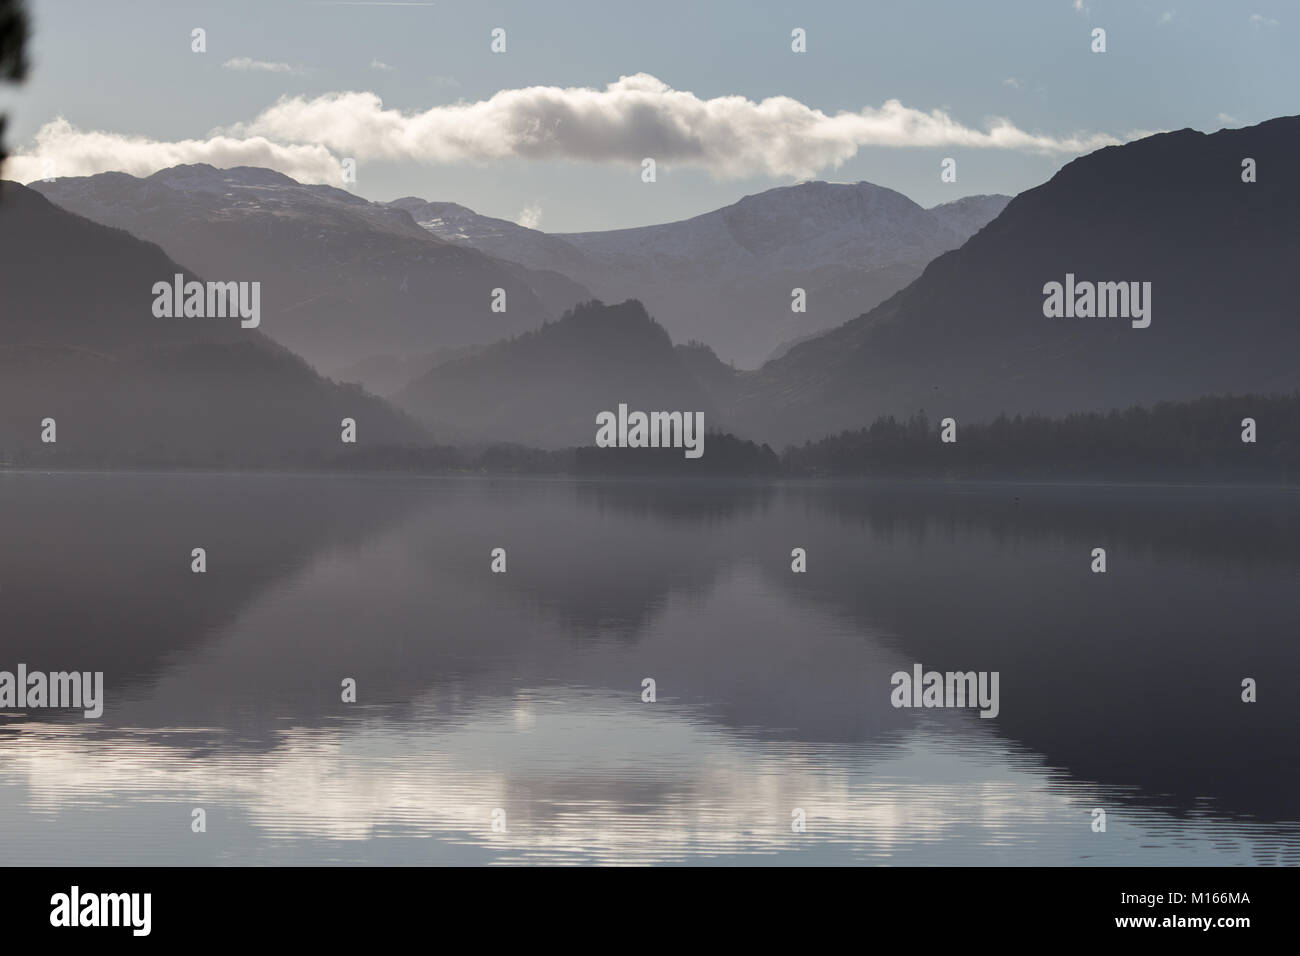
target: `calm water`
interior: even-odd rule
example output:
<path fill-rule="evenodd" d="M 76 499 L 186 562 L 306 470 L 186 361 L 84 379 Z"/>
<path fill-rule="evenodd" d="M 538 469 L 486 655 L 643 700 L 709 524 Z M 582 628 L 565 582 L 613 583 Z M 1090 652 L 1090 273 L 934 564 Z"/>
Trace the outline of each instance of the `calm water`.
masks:
<path fill-rule="evenodd" d="M 46 711 L 0 713 L 0 844 L 5 864 L 395 863 L 1300 864 L 1300 494 L 1293 490 L 982 484 L 911 485 L 588 482 L 367 477 L 0 473 L 0 670 L 104 670 L 107 702 L 102 720 Z M 930 670 L 998 670 L 1001 714 L 892 708 L 890 674 L 918 662 Z M 1108 549 L 1108 573 L 1089 573 L 1092 548 Z M 808 573 L 790 573 L 791 548 L 808 549 Z M 207 548 L 208 573 L 190 573 L 191 548 Z M 491 549 L 507 549 L 508 573 L 489 572 Z M 1258 703 L 1240 702 L 1242 677 L 1258 680 Z M 359 702 L 340 701 L 342 678 L 356 678 Z M 207 833 L 191 833 L 192 808 L 206 809 Z M 1107 810 L 1107 832 L 1092 832 L 1092 808 Z M 657 701 L 641 702 L 642 678 L 655 678 Z M 806 811 L 807 832 L 791 833 L 793 809 Z M 506 833 L 492 832 L 494 809 L 506 811 Z"/>

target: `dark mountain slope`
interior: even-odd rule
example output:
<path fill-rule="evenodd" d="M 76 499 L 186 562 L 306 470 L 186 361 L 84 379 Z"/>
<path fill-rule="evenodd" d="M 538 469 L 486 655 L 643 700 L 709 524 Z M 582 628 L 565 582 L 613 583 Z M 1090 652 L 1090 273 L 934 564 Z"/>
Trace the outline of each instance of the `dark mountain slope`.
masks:
<path fill-rule="evenodd" d="M 62 179 L 32 186 L 66 209 L 161 245 L 169 256 L 211 279 L 262 281 L 265 307 L 274 317 L 262 331 L 327 371 L 381 354 L 423 354 L 437 348 L 487 342 L 535 327 L 586 295 L 585 289 L 553 273 L 534 273 L 519 264 L 499 261 L 477 250 L 442 241 L 417 225 L 405 209 L 373 203 L 334 187 L 305 185 L 271 170 L 244 167 L 222 170 L 204 164 L 173 167 L 141 179 L 118 172 Z M 506 289 L 507 312 L 490 312 L 492 289 Z"/>
<path fill-rule="evenodd" d="M 1186 129 L 1099 151 L 1068 164 L 1052 180 L 1015 198 L 1000 215 L 959 249 L 938 257 L 912 285 L 860 318 L 791 350 L 745 379 L 732 416 L 741 433 L 768 440 L 795 441 L 860 426 L 884 414 L 906 416 L 923 409 L 934 418 L 987 419 L 1002 411 L 1051 414 L 1105 409 L 1215 393 L 1288 391 L 1300 384 L 1300 334 L 1294 286 L 1300 267 L 1300 184 L 1289 172 L 1300 149 L 1300 117 L 1207 135 Z M 1135 328 L 1123 318 L 1045 318 L 1043 284 L 1064 282 L 1067 272 L 1079 280 L 1152 282 L 1151 327 Z M 1242 183 L 1240 165 L 1246 156 L 1258 162 L 1259 182 Z"/>
<path fill-rule="evenodd" d="M 538 447 L 593 444 L 598 413 L 626 403 L 630 410 L 704 412 L 707 428 L 721 426 L 710 391 L 732 373 L 706 347 L 674 347 L 666 331 L 634 299 L 610 307 L 594 301 L 577 307 L 560 320 L 466 358 L 441 364 L 395 395 L 393 401 L 429 427 L 438 441 L 511 441 Z"/>
<path fill-rule="evenodd" d="M 7 182 L 0 196 L 0 452 L 12 460 L 97 464 L 281 464 L 348 451 L 340 439 L 342 417 L 357 419 L 359 445 L 421 441 L 421 430 L 377 398 L 319 377 L 305 362 L 254 329 L 242 329 L 238 318 L 158 318 L 153 315 L 153 284 L 182 271 L 187 280 L 198 278 L 169 259 L 157 246 L 62 210 L 31 189 Z M 57 443 L 40 442 L 42 419 L 56 419 Z"/>

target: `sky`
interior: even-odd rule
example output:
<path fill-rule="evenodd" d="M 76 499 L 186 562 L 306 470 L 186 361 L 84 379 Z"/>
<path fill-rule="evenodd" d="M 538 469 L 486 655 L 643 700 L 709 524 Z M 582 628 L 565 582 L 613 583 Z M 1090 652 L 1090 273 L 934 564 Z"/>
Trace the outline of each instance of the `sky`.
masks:
<path fill-rule="evenodd" d="M 270 166 L 304 181 L 334 183 L 375 201 L 415 195 L 556 232 L 632 227 L 694 216 L 769 188 L 812 179 L 886 185 L 927 206 L 973 194 L 1018 192 L 1039 184 L 1080 153 L 1156 131 L 1190 127 L 1208 132 L 1300 112 L 1300 1 L 1240 0 L 1189 3 L 1172 0 L 872 0 L 587 2 L 381 2 L 109 0 L 28 0 L 34 29 L 26 84 L 0 87 L 11 155 L 2 175 L 22 181 L 116 169 L 141 175 L 181 162 Z M 656 159 L 656 181 L 643 182 L 643 158 Z M 1106 52 L 1092 52 L 1095 28 L 1105 29 Z M 955 159 L 956 181 L 940 178 L 946 158 Z M 805 31 L 806 52 L 792 50 L 795 29 Z M 193 30 L 203 29 L 205 51 L 194 52 Z M 491 49 L 497 28 L 504 30 L 505 52 Z M 344 181 L 345 159 L 355 160 L 355 182 Z"/>

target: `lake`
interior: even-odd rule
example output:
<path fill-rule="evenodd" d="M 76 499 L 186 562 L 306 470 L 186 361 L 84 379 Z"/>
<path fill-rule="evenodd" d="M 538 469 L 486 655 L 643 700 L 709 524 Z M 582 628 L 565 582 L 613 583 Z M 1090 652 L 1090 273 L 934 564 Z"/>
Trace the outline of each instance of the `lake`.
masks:
<path fill-rule="evenodd" d="M 0 669 L 103 671 L 106 707 L 98 720 L 67 710 L 0 711 L 0 838 L 8 864 L 889 864 L 1300 864 L 1300 490 L 1279 488 L 912 482 L 597 481 L 396 476 L 40 473 L 0 471 Z M 992 720 L 971 708 L 895 708 L 891 674 L 932 670 L 998 672 L 1001 701 Z M 206 573 L 191 572 L 192 549 L 206 549 Z M 1106 573 L 1092 573 L 1093 548 L 1106 549 Z M 791 572 L 793 548 L 805 549 L 807 572 Z M 495 548 L 505 549 L 506 573 L 491 571 Z M 343 702 L 343 680 L 355 680 L 356 702 Z M 1246 678 L 1256 682 L 1256 702 L 1241 700 Z"/>

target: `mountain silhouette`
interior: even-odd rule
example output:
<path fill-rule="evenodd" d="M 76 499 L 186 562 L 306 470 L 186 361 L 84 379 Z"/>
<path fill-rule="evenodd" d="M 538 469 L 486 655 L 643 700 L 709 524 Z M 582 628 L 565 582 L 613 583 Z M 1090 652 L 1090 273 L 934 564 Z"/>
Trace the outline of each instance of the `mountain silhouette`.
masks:
<path fill-rule="evenodd" d="M 161 245 L 169 256 L 211 279 L 262 280 L 265 306 L 276 315 L 262 330 L 327 373 L 384 356 L 411 357 L 443 348 L 487 343 L 538 326 L 589 295 L 585 289 L 559 275 L 538 273 L 467 247 L 442 241 L 418 226 L 403 209 L 370 202 L 339 188 L 301 184 L 278 172 L 252 167 L 220 169 L 200 164 L 169 167 L 143 179 L 116 172 L 31 184 L 33 188 L 70 211 Z M 491 312 L 494 288 L 506 291 L 506 312 Z"/>
<path fill-rule="evenodd" d="M 549 234 L 482 215 L 456 203 L 428 203 L 410 196 L 392 203 L 439 237 L 541 270 L 566 274 L 606 301 L 641 300 L 677 340 L 698 339 L 710 344 L 723 358 L 753 368 L 789 340 L 833 328 L 906 286 L 934 257 L 959 245 L 1000 212 L 1009 200 L 1004 196 L 972 196 L 926 210 L 898 192 L 868 183 L 811 182 L 771 189 L 690 219 L 646 227 L 578 233 Z M 806 291 L 807 310 L 796 314 L 790 308 L 795 287 Z"/>
<path fill-rule="evenodd" d="M 241 328 L 239 318 L 155 317 L 152 286 L 181 272 L 187 280 L 203 280 L 173 261 L 157 246 L 63 210 L 31 189 L 6 181 L 0 203 L 0 452 L 11 461 L 110 465 L 284 465 L 341 453 L 358 446 L 423 441 L 421 429 L 375 397 L 320 377 L 307 363 L 253 328 Z M 348 416 L 357 422 L 357 445 L 341 443 L 341 420 Z M 43 419 L 54 418 L 57 442 L 41 442 Z"/>
<path fill-rule="evenodd" d="M 546 448 L 594 444 L 597 413 L 626 404 L 629 410 L 703 412 L 708 429 L 720 426 L 713 389 L 727 388 L 734 373 L 706 347 L 698 344 L 674 346 L 666 330 L 634 299 L 614 306 L 595 301 L 581 304 L 555 322 L 462 359 L 442 363 L 393 396 L 393 402 L 424 424 L 440 443 L 506 441 Z"/>
<path fill-rule="evenodd" d="M 1300 185 L 1288 170 L 1300 147 L 1300 117 L 1289 116 L 1248 128 L 1205 134 L 1187 129 L 1100 150 L 1067 164 L 1049 182 L 1016 196 L 1002 213 L 961 247 L 936 258 L 915 282 L 874 309 L 833 331 L 795 346 L 741 382 L 730 416 L 739 434 L 772 442 L 798 441 L 865 425 L 882 415 L 909 416 L 923 410 L 936 419 L 987 420 L 1002 412 L 1056 415 L 1228 393 L 1287 392 L 1299 385 L 1300 324 L 1296 320 L 1294 283 L 1300 261 Z M 1083 281 L 1151 282 L 1151 326 L 1137 329 L 1126 318 L 1049 318 L 1044 315 L 1045 283 L 1064 282 L 1068 273 Z M 1243 182 L 1243 160 L 1257 162 L 1258 182 Z"/>

